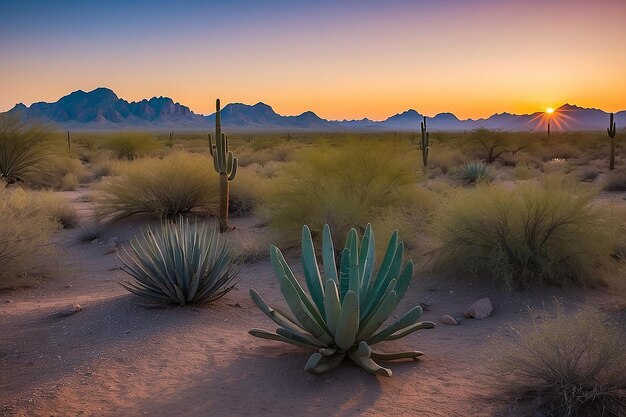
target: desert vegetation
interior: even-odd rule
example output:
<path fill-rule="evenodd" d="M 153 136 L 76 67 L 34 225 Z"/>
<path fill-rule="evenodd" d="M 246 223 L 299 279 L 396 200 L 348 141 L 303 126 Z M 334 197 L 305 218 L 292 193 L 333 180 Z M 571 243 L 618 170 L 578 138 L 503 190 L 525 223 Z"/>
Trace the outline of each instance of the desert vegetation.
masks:
<path fill-rule="evenodd" d="M 258 357 L 256 373 L 300 371 L 299 362 L 312 375 L 333 371 L 333 378 L 356 378 L 353 367 L 339 365 L 349 360 L 373 375 L 391 376 L 384 362 L 397 359 L 392 379 L 433 378 L 439 374 L 439 354 L 458 355 L 445 347 L 452 340 L 446 324 L 457 323 L 460 333 L 483 329 L 481 339 L 501 335 L 504 320 L 516 322 L 515 343 L 495 348 L 488 355 L 500 358 L 494 369 L 468 358 L 467 388 L 475 372 L 500 372 L 507 377 L 524 376 L 508 387 L 512 404 L 530 397 L 545 415 L 573 415 L 584 410 L 592 415 L 618 415 L 624 403 L 619 379 L 612 370 L 622 358 L 615 353 L 615 328 L 605 316 L 588 313 L 593 320 L 577 315 L 542 321 L 526 327 L 534 313 L 510 313 L 498 297 L 542 304 L 554 290 L 562 297 L 583 293 L 623 303 L 626 237 L 622 179 L 626 161 L 619 131 L 615 138 L 615 170 L 609 170 L 610 146 L 605 133 L 539 134 L 480 130 L 462 133 L 418 131 L 403 133 L 232 133 L 227 137 L 219 129 L 210 137 L 204 132 L 72 133 L 70 147 L 65 134 L 44 128 L 19 127 L 37 139 L 32 143 L 40 156 L 19 175 L 5 176 L 0 187 L 0 213 L 8 226 L 0 229 L 0 257 L 3 294 L 19 297 L 21 285 L 43 285 L 51 291 L 60 282 L 68 292 L 77 281 L 56 276 L 42 284 L 34 278 L 53 256 L 63 260 L 77 253 L 87 272 L 100 267 L 95 285 L 90 272 L 77 273 L 100 291 L 101 281 L 115 283 L 106 295 L 130 306 L 170 307 L 124 314 L 145 320 L 147 331 L 159 320 L 173 320 L 177 310 L 205 314 L 202 331 L 225 331 L 233 339 L 222 342 L 235 352 L 238 334 L 247 332 L 262 339 L 245 339 L 246 351 Z M 491 296 L 496 308 L 493 318 L 465 327 L 463 313 L 455 315 L 449 299 Z M 92 303 L 108 303 L 84 298 L 85 318 Z M 268 324 L 262 311 L 279 329 L 260 330 Z M 273 346 L 276 340 L 292 345 L 293 350 Z M 569 354 L 578 352 L 586 359 L 576 363 Z M 312 353 L 307 361 L 301 354 L 300 347 Z M 480 357 L 477 349 L 469 348 L 473 358 Z M 398 339 L 397 353 L 389 342 Z M 559 328 L 558 339 L 549 329 Z M 568 369 L 556 367 L 564 360 Z M 298 257 L 303 267 L 293 265 Z"/>

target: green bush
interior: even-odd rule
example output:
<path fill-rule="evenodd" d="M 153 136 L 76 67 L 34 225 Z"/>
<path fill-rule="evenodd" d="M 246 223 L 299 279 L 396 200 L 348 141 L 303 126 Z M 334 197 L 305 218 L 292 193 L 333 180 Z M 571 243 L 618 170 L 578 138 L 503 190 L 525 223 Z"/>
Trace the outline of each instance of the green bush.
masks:
<path fill-rule="evenodd" d="M 124 266 L 123 270 L 133 277 L 135 281 L 121 284 L 129 291 L 146 299 L 150 302 L 167 304 L 174 303 L 180 305 L 211 302 L 222 297 L 234 287 L 231 257 L 231 250 L 221 242 L 218 227 L 208 227 L 207 224 L 190 223 L 188 219 L 180 219 L 176 222 L 163 224 L 158 231 L 149 227 L 138 237 L 131 239 L 128 248 L 124 247 L 118 256 Z"/>
<path fill-rule="evenodd" d="M 375 225 L 377 219 L 385 209 L 409 205 L 419 206 L 422 202 L 414 200 L 417 183 L 420 179 L 420 157 L 409 143 L 386 143 L 371 141 L 352 141 L 334 146 L 319 146 L 301 151 L 294 161 L 285 164 L 268 184 L 263 200 L 263 212 L 269 220 L 269 224 L 279 235 L 279 239 L 286 243 L 296 241 L 302 224 L 321 225 L 327 223 L 335 235 L 346 236 L 350 228 L 371 222 Z M 312 228 L 313 237 L 321 236 L 321 226 Z"/>
<path fill-rule="evenodd" d="M 591 417 L 617 417 L 626 415 L 626 351 L 623 346 L 626 341 L 621 326 L 609 324 L 603 316 L 589 308 L 584 308 L 573 314 L 567 316 L 559 305 L 553 318 L 546 312 L 541 312 L 539 318 L 529 325 L 513 330 L 513 340 L 506 342 L 499 340 L 490 356 L 500 383 L 507 394 L 516 399 L 538 399 L 541 405 L 540 410 L 545 416 L 562 417 L 586 416 Z"/>
<path fill-rule="evenodd" d="M 543 184 L 527 184 L 510 189 L 495 185 L 485 185 L 455 193 L 441 206 L 434 228 L 439 243 L 436 268 L 466 275 L 484 276 L 490 274 L 498 284 L 528 286 L 546 283 L 559 284 L 569 281 L 588 284 L 599 278 L 597 266 L 605 262 L 612 250 L 611 233 L 611 219 L 603 207 L 592 204 L 593 193 L 578 190 L 564 182 L 551 179 Z"/>
<path fill-rule="evenodd" d="M 218 191 L 217 176 L 214 171 L 212 160 L 204 155 L 177 153 L 162 159 L 148 158 L 119 164 L 116 169 L 117 175 L 104 178 L 102 183 L 98 186 L 94 198 L 96 212 L 100 218 L 118 220 L 134 215 L 145 214 L 161 218 L 174 216 L 187 213 L 195 209 L 201 209 L 215 214 L 218 203 Z"/>

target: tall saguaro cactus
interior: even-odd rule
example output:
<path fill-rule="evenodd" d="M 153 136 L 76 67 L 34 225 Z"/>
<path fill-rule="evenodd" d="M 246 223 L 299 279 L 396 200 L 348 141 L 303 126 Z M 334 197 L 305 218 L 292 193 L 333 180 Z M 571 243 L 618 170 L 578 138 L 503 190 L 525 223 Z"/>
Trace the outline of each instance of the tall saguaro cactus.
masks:
<path fill-rule="evenodd" d="M 615 144 L 616 126 L 614 119 L 614 115 L 612 112 L 610 115 L 610 121 L 608 129 L 607 127 L 607 132 L 610 139 L 610 154 L 609 169 L 614 171 L 615 165 L 615 152 L 616 146 Z"/>
<path fill-rule="evenodd" d="M 215 133 L 215 144 L 209 133 L 209 150 L 213 158 L 215 171 L 219 173 L 219 187 L 220 195 L 219 212 L 218 216 L 220 228 L 220 232 L 225 232 L 228 228 L 229 185 L 230 181 L 234 180 L 237 172 L 238 160 L 229 149 L 227 135 L 221 131 L 221 119 L 220 100 L 216 99 L 216 106 Z"/>
<path fill-rule="evenodd" d="M 429 148 L 429 132 L 427 131 L 426 118 L 424 115 L 421 125 L 421 135 L 420 150 L 422 151 L 423 163 L 424 167 L 427 167 L 428 162 Z"/>

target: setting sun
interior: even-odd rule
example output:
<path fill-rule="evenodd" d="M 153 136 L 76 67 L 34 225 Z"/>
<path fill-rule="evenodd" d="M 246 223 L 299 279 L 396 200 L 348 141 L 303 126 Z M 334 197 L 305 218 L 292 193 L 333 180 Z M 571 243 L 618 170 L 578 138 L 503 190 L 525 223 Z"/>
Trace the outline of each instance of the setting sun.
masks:
<path fill-rule="evenodd" d="M 546 111 L 546 113 L 550 114 L 554 112 L 554 109 L 552 108 L 547 108 Z"/>

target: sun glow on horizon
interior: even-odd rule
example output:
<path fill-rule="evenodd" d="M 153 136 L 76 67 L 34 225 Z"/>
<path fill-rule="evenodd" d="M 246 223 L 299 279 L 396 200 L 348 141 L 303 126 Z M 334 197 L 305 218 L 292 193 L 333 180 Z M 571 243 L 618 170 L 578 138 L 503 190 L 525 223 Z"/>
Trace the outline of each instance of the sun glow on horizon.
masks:
<path fill-rule="evenodd" d="M 552 108 L 546 108 L 546 113 L 550 114 L 554 113 L 555 110 Z"/>

